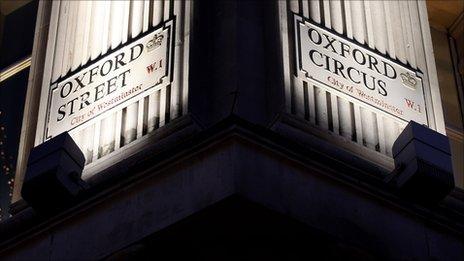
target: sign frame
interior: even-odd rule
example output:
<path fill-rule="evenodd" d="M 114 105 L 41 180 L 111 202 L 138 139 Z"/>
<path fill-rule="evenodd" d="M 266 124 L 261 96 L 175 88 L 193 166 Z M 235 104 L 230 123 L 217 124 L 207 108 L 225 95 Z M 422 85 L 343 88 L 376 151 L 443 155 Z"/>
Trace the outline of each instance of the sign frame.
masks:
<path fill-rule="evenodd" d="M 146 88 L 142 91 L 126 99 L 121 102 L 107 108 L 103 111 L 83 122 L 64 131 L 74 132 L 84 128 L 103 118 L 113 111 L 123 108 L 136 100 L 140 100 L 156 91 L 166 87 L 173 81 L 173 75 L 174 65 L 173 61 L 174 57 L 175 32 L 176 28 L 175 24 L 176 20 L 174 17 L 131 39 L 127 42 L 117 47 L 89 62 L 69 72 L 65 75 L 50 83 L 48 87 L 46 106 L 45 117 L 45 122 L 43 132 L 43 142 L 53 137 L 50 133 L 50 119 L 51 111 L 52 93 L 58 86 L 58 84 L 85 70 L 122 50 L 122 49 L 131 45 L 151 34 L 157 32 L 161 33 L 167 30 L 166 57 L 165 68 L 166 74 L 159 79 L 155 84 Z M 58 132 L 56 135 L 62 132 Z"/>
<path fill-rule="evenodd" d="M 419 79 L 419 86 L 421 89 L 420 95 L 423 106 L 424 119 L 421 123 L 430 126 L 430 118 L 429 106 L 427 103 L 428 98 L 426 94 L 426 85 L 427 81 L 424 81 L 424 75 L 420 69 L 415 69 L 408 63 L 404 63 L 397 59 L 391 58 L 388 54 L 384 54 L 377 50 L 371 48 L 366 44 L 362 44 L 339 33 L 331 29 L 325 28 L 311 19 L 302 16 L 291 11 L 293 18 L 293 24 L 294 36 L 295 70 L 294 74 L 299 77 L 303 76 L 305 79 L 318 84 L 318 86 L 331 92 L 335 92 L 340 96 L 350 101 L 354 101 L 365 107 L 371 108 L 380 113 L 391 118 L 407 123 L 408 120 L 392 113 L 380 107 L 375 106 L 359 98 L 344 92 L 312 76 L 311 73 L 303 68 L 303 61 L 301 46 L 302 45 L 301 38 L 300 25 L 307 26 L 306 23 L 313 27 L 315 27 L 330 36 L 334 36 L 343 40 L 356 47 L 360 48 L 362 51 L 370 53 L 383 59 L 403 69 L 411 74 L 407 77 L 411 75 Z"/>

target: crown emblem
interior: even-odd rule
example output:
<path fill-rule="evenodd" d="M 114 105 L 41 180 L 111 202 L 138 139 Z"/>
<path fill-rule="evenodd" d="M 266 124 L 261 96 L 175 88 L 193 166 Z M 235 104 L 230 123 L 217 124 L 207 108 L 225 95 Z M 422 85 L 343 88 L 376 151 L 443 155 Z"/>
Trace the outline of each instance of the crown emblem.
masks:
<path fill-rule="evenodd" d="M 152 39 L 147 42 L 146 47 L 148 51 L 151 51 L 156 49 L 161 46 L 164 36 L 162 35 L 155 34 Z"/>
<path fill-rule="evenodd" d="M 402 73 L 400 74 L 402 81 L 403 85 L 404 85 L 409 88 L 414 89 L 416 89 L 417 81 L 415 77 L 408 72 L 406 73 Z"/>

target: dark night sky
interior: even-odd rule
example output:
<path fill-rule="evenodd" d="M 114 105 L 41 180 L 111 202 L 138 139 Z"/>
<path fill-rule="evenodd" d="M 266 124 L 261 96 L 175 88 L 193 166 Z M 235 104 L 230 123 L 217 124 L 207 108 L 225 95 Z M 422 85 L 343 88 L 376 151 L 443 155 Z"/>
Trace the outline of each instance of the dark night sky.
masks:
<path fill-rule="evenodd" d="M 10 199 L 10 187 L 7 182 L 14 177 L 14 171 L 19 143 L 19 138 L 26 92 L 29 69 L 25 69 L 7 80 L 0 83 L 0 209 L 1 207 L 0 217 L 6 218 Z M 7 15 L 4 20 L 2 41 L 0 47 L 0 70 L 1 70 L 30 55 L 32 51 L 33 39 L 38 2 L 34 1 Z M 10 171 L 5 171 L 7 167 Z"/>

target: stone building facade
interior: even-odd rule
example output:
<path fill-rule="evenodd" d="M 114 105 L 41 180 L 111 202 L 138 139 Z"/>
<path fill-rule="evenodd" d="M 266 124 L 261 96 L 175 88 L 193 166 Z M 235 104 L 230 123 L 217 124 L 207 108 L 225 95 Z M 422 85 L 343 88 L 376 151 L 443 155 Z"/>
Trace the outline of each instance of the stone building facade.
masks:
<path fill-rule="evenodd" d="M 463 59 L 456 46 L 462 40 L 460 31 L 445 45 L 435 43 L 442 35 L 428 15 L 434 7 L 422 1 L 148 1 L 64 1 L 39 1 L 11 207 L 13 216 L 1 225 L 0 256 L 9 259 L 113 259 L 137 257 L 202 258 L 209 260 L 236 258 L 283 260 L 313 257 L 340 259 L 462 260 L 464 256 L 464 222 L 462 154 L 462 76 L 458 71 Z M 52 185 L 34 186 L 33 178 L 43 173 L 59 179 Z M 70 157 L 83 171 L 71 173 L 69 162 L 47 161 L 48 157 Z M 462 12 L 446 30 L 452 33 L 463 24 Z M 55 141 L 63 133 L 68 133 L 75 146 Z M 403 161 L 404 153 L 418 162 L 414 172 L 409 161 Z M 446 184 L 438 177 L 451 174 L 451 184 Z M 420 144 L 422 149 L 407 151 L 409 144 Z M 69 202 L 60 197 L 61 193 L 73 194 Z M 32 195 L 25 192 L 28 182 L 34 187 Z M 437 57 L 444 47 L 452 55 Z M 452 87 L 448 80 L 450 70 L 455 81 Z M 422 180 L 431 177 L 435 184 Z"/>

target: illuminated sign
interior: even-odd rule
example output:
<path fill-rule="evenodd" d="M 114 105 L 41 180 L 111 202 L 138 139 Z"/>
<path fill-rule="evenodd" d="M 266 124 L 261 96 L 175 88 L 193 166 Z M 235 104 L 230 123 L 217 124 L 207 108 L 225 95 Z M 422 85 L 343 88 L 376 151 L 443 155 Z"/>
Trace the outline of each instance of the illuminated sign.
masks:
<path fill-rule="evenodd" d="M 171 81 L 171 65 L 173 33 L 173 22 L 169 21 L 161 27 L 144 34 L 132 41 L 80 69 L 72 74 L 51 84 L 48 98 L 47 119 L 45 134 L 45 140 L 65 131 L 69 131 L 90 121 L 113 109 L 117 109 L 126 106 L 137 98 L 148 95 L 164 86 Z"/>
<path fill-rule="evenodd" d="M 420 73 L 399 62 L 387 58 L 380 53 L 369 49 L 351 40 L 345 39 L 340 35 L 323 28 L 318 25 L 299 16 L 295 15 L 295 36 L 297 68 L 311 80 L 320 83 L 321 87 L 328 88 L 335 90 L 358 101 L 376 108 L 395 117 L 406 121 L 413 120 L 419 123 L 428 124 L 427 119 L 422 78 Z"/>

